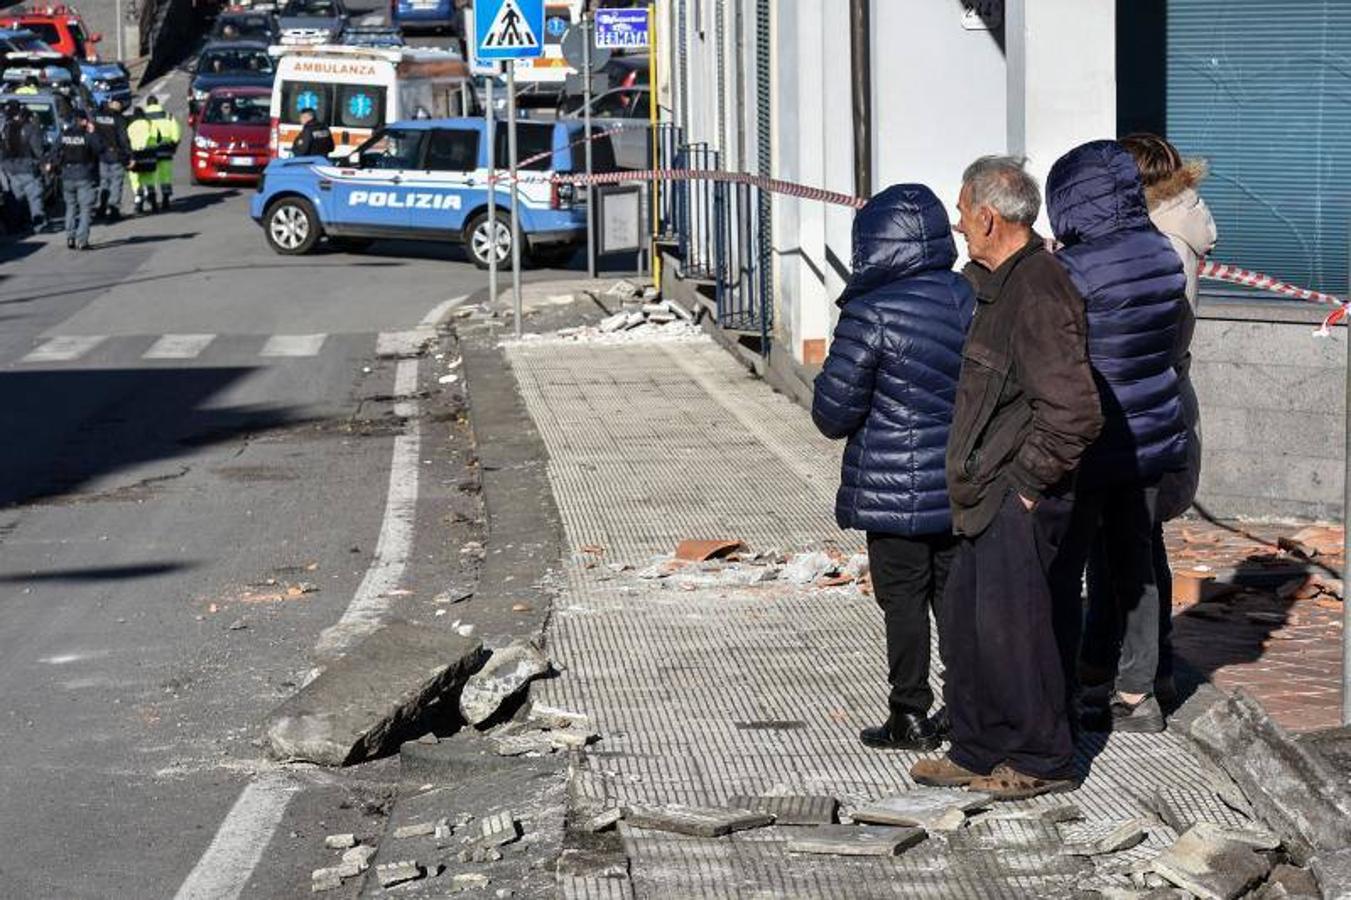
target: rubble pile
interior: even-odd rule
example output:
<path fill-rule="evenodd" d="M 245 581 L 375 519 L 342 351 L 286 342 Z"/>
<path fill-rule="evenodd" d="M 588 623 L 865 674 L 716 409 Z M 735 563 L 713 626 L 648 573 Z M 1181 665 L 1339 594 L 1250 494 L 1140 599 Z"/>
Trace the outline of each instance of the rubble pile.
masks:
<path fill-rule="evenodd" d="M 747 588 L 776 583 L 815 589 L 846 588 L 871 596 L 872 588 L 867 555 L 863 553 L 846 553 L 836 548 L 787 554 L 779 550 L 751 551 L 740 540 L 686 540 L 670 554 L 654 557 L 640 568 L 623 563 L 606 563 L 604 547 L 584 546 L 572 559 L 585 569 L 608 569 L 599 580 L 608 580 L 627 573 L 638 579 L 669 589 L 686 590 L 729 588 Z"/>
<path fill-rule="evenodd" d="M 662 299 L 655 288 L 642 286 L 621 279 L 597 298 L 605 307 L 617 310 L 597 324 L 564 328 L 550 334 L 527 334 L 521 339 L 530 342 L 553 341 L 592 343 L 623 343 L 644 341 L 704 339 L 703 331 L 696 325 L 696 314 L 673 299 Z"/>

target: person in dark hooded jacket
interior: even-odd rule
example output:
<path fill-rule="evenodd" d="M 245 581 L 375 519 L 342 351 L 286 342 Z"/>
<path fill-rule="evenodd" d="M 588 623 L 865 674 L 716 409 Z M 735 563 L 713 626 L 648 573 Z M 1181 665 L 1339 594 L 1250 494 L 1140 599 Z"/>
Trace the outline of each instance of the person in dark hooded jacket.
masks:
<path fill-rule="evenodd" d="M 962 344 L 975 307 L 974 295 L 967 281 L 951 270 L 958 255 L 946 211 L 931 190 L 923 185 L 899 184 L 878 194 L 858 213 L 853 226 L 852 276 L 838 304 L 841 310 L 829 354 L 815 383 L 813 418 L 820 431 L 832 439 L 847 438 L 835 514 L 840 527 L 866 531 L 872 581 L 885 623 L 890 688 L 888 720 L 882 725 L 864 729 L 859 737 L 866 746 L 890 749 L 934 749 L 942 739 L 942 715 L 928 716 L 933 697 L 929 684 L 929 612 L 941 596 L 955 545 L 945 473 L 945 451 L 961 363 Z"/>
<path fill-rule="evenodd" d="M 1055 237 L 1064 245 L 1056 254 L 1086 302 L 1089 355 L 1104 414 L 1103 432 L 1085 455 L 1080 472 L 1073 525 L 1056 561 L 1053 579 L 1059 603 L 1078 604 L 1089 548 L 1101 533 L 1102 558 L 1114 590 L 1091 595 L 1084 656 L 1101 657 L 1097 642 L 1119 644 L 1122 629 L 1150 631 L 1124 643 L 1135 651 L 1118 661 L 1113 693 L 1110 673 L 1084 672 L 1084 726 L 1097 730 L 1158 731 L 1164 728 L 1163 712 L 1153 694 L 1159 654 L 1157 635 L 1160 595 L 1154 572 L 1152 538 L 1161 476 L 1186 466 L 1188 431 L 1173 353 L 1185 303 L 1186 278 L 1177 252 L 1150 221 L 1139 170 L 1132 156 L 1117 141 L 1097 140 L 1073 149 L 1054 164 L 1047 181 L 1048 212 Z"/>

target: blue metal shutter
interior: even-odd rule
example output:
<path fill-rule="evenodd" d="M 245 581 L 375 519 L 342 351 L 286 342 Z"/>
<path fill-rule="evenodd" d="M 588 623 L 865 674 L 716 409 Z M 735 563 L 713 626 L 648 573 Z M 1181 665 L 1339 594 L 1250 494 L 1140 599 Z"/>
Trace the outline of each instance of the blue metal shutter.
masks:
<path fill-rule="evenodd" d="M 1341 293 L 1348 287 L 1348 219 L 1351 215 L 1351 71 L 1345 60 L 1351 44 L 1351 0 L 1169 0 L 1167 31 L 1167 135 L 1185 155 L 1207 158 L 1212 172 L 1200 189 L 1218 221 L 1220 241 L 1213 258 L 1265 272 L 1302 286 Z M 1244 293 L 1207 282 L 1206 293 Z"/>

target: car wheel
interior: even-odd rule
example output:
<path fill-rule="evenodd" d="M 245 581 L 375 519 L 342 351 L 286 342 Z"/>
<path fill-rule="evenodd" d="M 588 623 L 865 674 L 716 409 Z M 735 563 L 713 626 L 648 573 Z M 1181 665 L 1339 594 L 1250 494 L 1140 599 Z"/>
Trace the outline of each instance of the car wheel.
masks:
<path fill-rule="evenodd" d="M 480 214 L 473 219 L 466 230 L 464 240 L 466 249 L 470 257 L 479 269 L 488 269 L 490 262 L 490 247 L 496 244 L 498 266 L 510 265 L 511 255 L 511 231 L 509 217 L 499 212 L 495 218 L 496 234 L 496 242 L 490 238 L 488 218 L 486 214 Z"/>
<path fill-rule="evenodd" d="M 264 224 L 267 243 L 277 252 L 284 255 L 299 255 L 308 253 L 320 239 L 321 230 L 317 215 L 309 202 L 300 197 L 287 197 L 272 204 L 265 213 Z"/>

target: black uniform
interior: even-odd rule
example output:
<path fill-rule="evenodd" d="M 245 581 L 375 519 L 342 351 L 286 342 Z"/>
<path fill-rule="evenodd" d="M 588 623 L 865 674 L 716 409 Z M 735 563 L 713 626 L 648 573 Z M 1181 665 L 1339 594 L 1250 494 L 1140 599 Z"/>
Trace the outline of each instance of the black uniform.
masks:
<path fill-rule="evenodd" d="M 119 218 L 126 170 L 131 161 L 131 149 L 128 137 L 126 118 L 105 102 L 93 116 L 96 132 L 104 145 L 100 160 L 98 192 L 96 200 L 96 216 Z"/>
<path fill-rule="evenodd" d="M 89 230 L 96 199 L 100 158 L 104 152 L 104 144 L 97 133 L 86 130 L 84 119 L 78 118 L 64 129 L 54 149 L 54 162 L 59 167 L 66 210 L 65 225 L 68 246 L 84 249 L 88 246 Z"/>
<path fill-rule="evenodd" d="M 291 148 L 293 156 L 328 156 L 334 152 L 335 146 L 330 129 L 316 120 L 311 120 L 303 125 L 300 134 L 293 143 Z"/>

